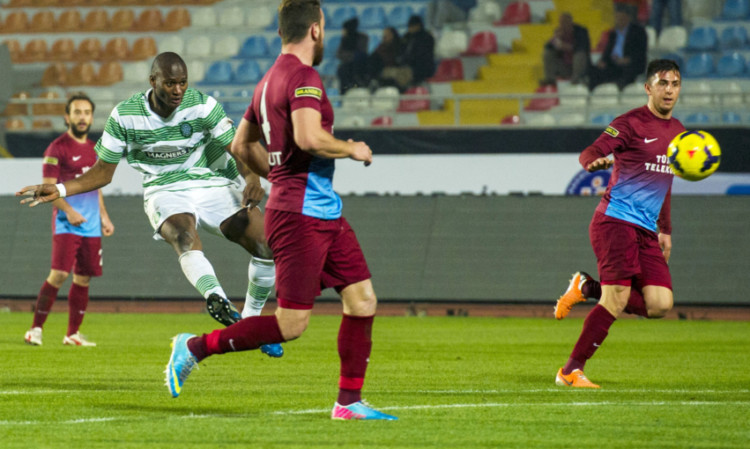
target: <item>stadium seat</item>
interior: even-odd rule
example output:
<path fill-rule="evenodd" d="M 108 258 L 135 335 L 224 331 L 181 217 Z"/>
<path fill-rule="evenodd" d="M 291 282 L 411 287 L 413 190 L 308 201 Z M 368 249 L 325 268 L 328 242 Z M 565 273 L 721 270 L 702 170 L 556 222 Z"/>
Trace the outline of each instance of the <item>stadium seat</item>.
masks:
<path fill-rule="evenodd" d="M 191 24 L 193 28 L 211 28 L 217 26 L 217 17 L 214 8 L 201 8 L 200 13 L 193 16 L 191 16 Z"/>
<path fill-rule="evenodd" d="M 721 14 L 721 18 L 725 20 L 745 20 L 750 19 L 750 0 L 725 0 L 724 3 Z"/>
<path fill-rule="evenodd" d="M 242 45 L 237 57 L 247 59 L 264 58 L 269 56 L 268 44 L 265 37 L 261 35 L 254 35 L 247 38 Z"/>
<path fill-rule="evenodd" d="M 61 63 L 55 63 L 47 67 L 43 73 L 41 81 L 42 87 L 65 86 L 68 84 L 69 74 L 65 64 Z"/>
<path fill-rule="evenodd" d="M 438 58 L 455 58 L 459 56 L 468 49 L 469 41 L 466 32 L 459 30 L 451 30 L 445 29 L 440 34 L 437 40 L 435 48 L 435 56 Z"/>
<path fill-rule="evenodd" d="M 208 58 L 211 54 L 211 38 L 205 35 L 198 35 L 190 38 L 186 43 L 185 50 L 187 59 L 194 58 Z"/>
<path fill-rule="evenodd" d="M 474 7 L 469 10 L 468 21 L 475 23 L 492 23 L 501 19 L 502 17 L 502 10 L 499 4 L 493 0 L 479 0 L 475 7 Z"/>
<path fill-rule="evenodd" d="M 190 26 L 191 20 L 190 12 L 185 7 L 178 7 L 170 10 L 164 18 L 163 27 L 163 31 L 176 31 Z"/>
<path fill-rule="evenodd" d="M 49 33 L 54 31 L 55 27 L 55 20 L 54 13 L 49 10 L 43 10 L 35 13 L 32 17 L 29 23 L 28 31 L 34 33 Z"/>
<path fill-rule="evenodd" d="M 330 21 L 326 21 L 326 25 L 332 29 L 341 29 L 346 21 L 352 18 L 357 17 L 357 13 L 356 9 L 352 6 L 348 5 L 344 5 L 336 7 L 330 7 L 331 11 L 329 15 Z"/>
<path fill-rule="evenodd" d="M 50 115 L 61 116 L 65 111 L 65 102 L 60 100 L 60 94 L 53 90 L 45 90 L 39 94 L 37 98 L 51 101 L 58 100 L 57 102 L 41 103 L 36 103 L 32 105 L 32 111 L 33 115 Z"/>
<path fill-rule="evenodd" d="M 557 125 L 562 126 L 569 127 L 582 125 L 586 123 L 586 118 L 585 114 L 578 112 L 567 112 L 556 116 L 556 121 Z"/>
<path fill-rule="evenodd" d="M 21 63 L 22 49 L 20 42 L 16 39 L 6 39 L 2 41 L 2 44 L 6 45 L 10 54 L 11 62 L 16 63 Z"/>
<path fill-rule="evenodd" d="M 96 77 L 96 85 L 108 86 L 119 82 L 123 80 L 123 69 L 121 63 L 117 61 L 110 61 L 102 63 Z"/>
<path fill-rule="evenodd" d="M 54 127 L 52 121 L 47 118 L 33 118 L 31 128 L 32 130 L 41 131 L 52 131 Z"/>
<path fill-rule="evenodd" d="M 153 37 L 149 36 L 137 38 L 133 43 L 128 60 L 139 60 L 150 59 L 158 54 L 158 52 L 156 43 Z"/>
<path fill-rule="evenodd" d="M 643 106 L 647 101 L 645 90 L 643 83 L 634 82 L 624 87 L 620 94 L 620 105 L 626 108 L 633 108 Z"/>
<path fill-rule="evenodd" d="M 467 50 L 462 54 L 467 56 L 478 55 L 484 55 L 498 52 L 498 47 L 496 35 L 490 31 L 482 31 L 473 35 L 470 39 Z"/>
<path fill-rule="evenodd" d="M 24 33 L 29 31 L 29 21 L 28 16 L 25 11 L 13 11 L 9 13 L 6 17 L 2 27 L 2 33 L 7 34 Z"/>
<path fill-rule="evenodd" d="M 392 126 L 393 124 L 393 118 L 390 116 L 378 116 L 371 121 L 371 126 Z"/>
<path fill-rule="evenodd" d="M 349 110 L 360 111 L 368 110 L 371 106 L 370 99 L 370 94 L 367 88 L 358 88 L 351 88 L 347 90 L 343 97 L 342 108 Z M 346 114 L 345 116 L 350 116 L 350 114 Z"/>
<path fill-rule="evenodd" d="M 376 48 L 380 45 L 382 38 L 381 39 L 381 34 L 375 33 L 370 33 L 368 36 L 368 51 L 367 49 L 368 54 L 370 54 L 374 52 Z"/>
<path fill-rule="evenodd" d="M 219 38 L 212 43 L 212 59 L 236 57 L 240 50 L 240 44 L 239 39 L 234 35 L 230 34 Z"/>
<path fill-rule="evenodd" d="M 715 85 L 712 81 L 713 91 L 717 98 L 717 99 L 723 106 L 740 107 L 744 106 L 745 102 L 744 93 L 746 89 L 744 79 L 737 80 L 717 79 Z"/>
<path fill-rule="evenodd" d="M 184 49 L 185 44 L 183 38 L 176 34 L 169 34 L 158 42 L 158 52 L 174 52 L 178 54 L 182 54 Z"/>
<path fill-rule="evenodd" d="M 693 107 L 704 107 L 712 105 L 713 101 L 713 90 L 710 83 L 704 80 L 692 80 L 692 81 L 684 83 L 680 97 L 680 101 L 684 106 Z"/>
<path fill-rule="evenodd" d="M 580 85 L 575 85 L 559 86 L 558 91 L 560 95 L 560 106 L 582 107 L 586 106 L 589 96 L 589 91 L 585 86 L 578 84 Z"/>
<path fill-rule="evenodd" d="M 464 74 L 462 60 L 459 58 L 449 58 L 445 59 L 442 59 L 439 64 L 434 75 L 427 81 L 432 82 L 442 82 L 462 80 L 464 79 Z"/>
<path fill-rule="evenodd" d="M 681 68 L 684 66 L 684 61 L 681 55 L 677 53 L 670 53 L 662 54 L 661 58 L 675 61 Z"/>
<path fill-rule="evenodd" d="M 728 77 L 743 77 L 746 73 L 745 69 L 746 63 L 745 57 L 741 53 L 735 52 L 731 52 L 733 53 L 724 54 L 717 63 L 716 71 L 719 76 L 727 78 Z"/>
<path fill-rule="evenodd" d="M 35 62 L 41 62 L 47 60 L 47 50 L 48 50 L 46 41 L 42 39 L 33 39 L 28 41 L 24 47 L 21 58 L 24 62 L 28 63 Z"/>
<path fill-rule="evenodd" d="M 233 81 L 237 84 L 241 84 L 245 85 L 250 84 L 256 84 L 261 80 L 263 73 L 257 61 L 252 59 L 244 61 L 237 67 Z"/>
<path fill-rule="evenodd" d="M 49 54 L 49 60 L 66 62 L 74 60 L 76 49 L 75 44 L 73 40 L 69 38 L 62 38 L 53 42 Z"/>
<path fill-rule="evenodd" d="M 94 37 L 90 38 L 85 38 L 79 43 L 78 48 L 76 55 L 76 59 L 79 61 L 91 61 L 100 59 L 102 52 L 102 42 L 97 38 Z"/>
<path fill-rule="evenodd" d="M 591 119 L 591 124 L 600 126 L 604 127 L 610 124 L 616 117 L 614 114 L 608 113 L 601 113 L 594 115 Z"/>
<path fill-rule="evenodd" d="M 2 115 L 6 117 L 10 116 L 27 115 L 29 114 L 28 105 L 25 103 L 11 103 L 7 103 Z M 12 95 L 12 99 L 27 100 L 31 98 L 29 93 L 25 91 L 21 91 Z"/>
<path fill-rule="evenodd" d="M 133 31 L 161 31 L 163 23 L 163 19 L 161 10 L 153 8 L 149 8 L 142 11 L 138 16 L 134 24 Z"/>
<path fill-rule="evenodd" d="M 125 8 L 127 9 L 119 9 L 114 12 L 111 17 L 109 31 L 114 32 L 130 31 L 134 27 L 135 21 L 135 13 L 133 9 Z"/>
<path fill-rule="evenodd" d="M 280 36 L 276 35 L 271 40 L 269 44 L 268 54 L 271 58 L 275 58 L 281 53 L 282 43 Z"/>
<path fill-rule="evenodd" d="M 341 35 L 332 35 L 325 40 L 324 47 L 324 52 L 325 58 L 335 58 L 339 47 L 341 42 Z"/>
<path fill-rule="evenodd" d="M 702 26 L 693 29 L 688 36 L 687 49 L 691 51 L 712 51 L 718 49 L 718 36 L 715 28 L 711 26 Z"/>
<path fill-rule="evenodd" d="M 68 80 L 68 86 L 94 86 L 97 82 L 97 77 L 96 70 L 92 63 L 88 62 L 82 62 L 72 67 L 69 73 Z"/>
<path fill-rule="evenodd" d="M 247 16 L 247 26 L 252 29 L 264 29 L 273 23 L 276 12 L 275 8 L 268 6 L 258 6 L 253 8 L 253 12 Z"/>
<path fill-rule="evenodd" d="M 657 36 L 656 32 L 654 28 L 650 26 L 646 26 L 645 28 L 647 36 L 647 48 L 649 51 L 655 48 L 656 48 L 657 40 Z"/>
<path fill-rule="evenodd" d="M 415 13 L 411 6 L 407 5 L 397 5 L 387 13 L 387 25 L 399 29 L 407 28 L 410 17 L 414 15 Z"/>
<path fill-rule="evenodd" d="M 398 88 L 391 86 L 377 88 L 372 95 L 371 100 L 371 108 L 380 111 L 395 111 L 399 104 L 399 92 Z"/>
<path fill-rule="evenodd" d="M 613 83 L 605 83 L 596 86 L 591 92 L 590 99 L 590 104 L 596 106 L 613 106 L 619 104 L 619 90 L 617 84 Z"/>
<path fill-rule="evenodd" d="M 525 107 L 525 110 L 530 111 L 545 111 L 555 106 L 559 105 L 559 98 L 555 96 L 556 97 L 540 98 L 533 97 Z M 535 93 L 544 94 L 554 94 L 558 91 L 556 86 L 552 85 L 539 86 L 535 91 Z"/>
<path fill-rule="evenodd" d="M 22 131 L 27 130 L 31 128 L 31 124 L 29 119 L 24 117 L 11 117 L 5 120 L 5 129 L 12 132 L 15 131 Z"/>
<path fill-rule="evenodd" d="M 379 5 L 365 7 L 362 12 L 359 27 L 361 29 L 368 30 L 372 29 L 381 30 L 386 27 L 386 14 L 384 8 Z"/>
<path fill-rule="evenodd" d="M 522 120 L 520 116 L 516 114 L 510 114 L 503 117 L 503 118 L 500 123 L 502 125 L 518 125 L 522 123 Z"/>
<path fill-rule="evenodd" d="M 341 96 L 339 89 L 336 87 L 331 87 L 326 89 L 327 96 L 328 96 L 334 108 L 339 108 L 341 107 L 340 94 Z"/>
<path fill-rule="evenodd" d="M 350 113 L 345 115 L 342 119 L 337 122 L 337 126 L 344 128 L 355 128 L 367 126 L 365 120 L 362 116 Z"/>
<path fill-rule="evenodd" d="M 138 83 L 142 84 L 147 82 L 149 78 L 150 68 L 150 64 L 144 61 L 139 62 L 133 62 L 123 65 L 123 81 L 129 83 L 137 84 Z M 193 74 L 189 74 L 189 76 Z"/>
<path fill-rule="evenodd" d="M 202 82 L 204 84 L 230 84 L 232 81 L 233 73 L 232 68 L 230 63 L 226 61 L 218 61 L 211 64 L 208 69 Z"/>
<path fill-rule="evenodd" d="M 200 60 L 191 60 L 187 62 L 188 74 L 188 80 L 201 80 L 205 78 L 206 67 L 204 62 Z M 148 74 L 148 70 L 147 70 L 142 73 Z"/>
<path fill-rule="evenodd" d="M 56 22 L 55 28 L 57 32 L 75 32 L 80 31 L 82 24 L 82 19 L 80 11 L 71 8 L 66 10 L 61 13 Z"/>
<path fill-rule="evenodd" d="M 748 41 L 748 36 L 746 28 L 738 25 L 736 26 L 731 26 L 726 28 L 721 32 L 720 39 L 720 47 L 723 49 L 744 49 Z"/>
<path fill-rule="evenodd" d="M 556 119 L 554 115 L 550 113 L 534 113 L 532 114 L 524 114 L 523 119 L 524 123 L 532 127 L 551 127 L 556 125 L 557 123 Z"/>
<path fill-rule="evenodd" d="M 221 10 L 218 17 L 218 23 L 221 28 L 237 28 L 245 26 L 245 17 L 243 8 L 237 7 L 228 7 Z"/>
<path fill-rule="evenodd" d="M 105 31 L 109 30 L 110 26 L 109 18 L 105 9 L 93 9 L 87 14 L 82 25 L 82 30 L 88 32 L 96 32 Z"/>
<path fill-rule="evenodd" d="M 711 123 L 712 121 L 711 117 L 707 114 L 702 112 L 695 112 L 687 115 L 682 121 L 684 125 L 689 126 L 693 126 L 706 125 Z"/>
<path fill-rule="evenodd" d="M 512 2 L 507 5 L 500 20 L 495 22 L 495 25 L 503 26 L 524 24 L 531 22 L 531 9 L 529 4 L 524 1 L 515 1 L 517 2 Z"/>
<path fill-rule="evenodd" d="M 124 60 L 128 59 L 130 54 L 128 41 L 123 37 L 116 37 L 111 39 L 106 43 L 100 59 L 105 61 L 120 60 Z"/>
<path fill-rule="evenodd" d="M 722 120 L 723 124 L 734 125 L 739 125 L 743 124 L 743 118 L 741 114 L 735 111 L 725 111 L 722 115 Z"/>
<path fill-rule="evenodd" d="M 692 56 L 686 61 L 684 73 L 686 77 L 690 77 L 694 78 L 701 77 L 708 77 L 714 74 L 714 65 L 713 56 L 709 53 L 702 53 Z"/>
<path fill-rule="evenodd" d="M 664 28 L 658 37 L 657 44 L 657 48 L 661 50 L 674 52 L 683 48 L 687 45 L 688 34 L 686 28 L 682 26 L 671 26 Z"/>
<path fill-rule="evenodd" d="M 318 70 L 321 77 L 335 77 L 337 73 L 338 63 L 336 59 L 332 58 L 327 58 L 329 59 L 323 61 L 318 67 Z"/>
<path fill-rule="evenodd" d="M 408 96 L 423 96 L 426 98 L 405 98 L 401 99 L 397 110 L 400 112 L 416 112 L 430 109 L 430 99 L 428 98 L 429 92 L 427 88 L 422 86 L 416 86 L 406 90 L 405 95 Z"/>

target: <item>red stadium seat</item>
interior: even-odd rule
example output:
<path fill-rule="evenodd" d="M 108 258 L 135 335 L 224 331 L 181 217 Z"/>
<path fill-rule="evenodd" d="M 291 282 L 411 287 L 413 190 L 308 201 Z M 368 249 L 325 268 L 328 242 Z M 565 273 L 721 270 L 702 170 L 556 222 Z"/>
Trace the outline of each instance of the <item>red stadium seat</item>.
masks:
<path fill-rule="evenodd" d="M 429 98 L 419 99 L 421 98 L 416 98 L 412 99 L 401 99 L 397 110 L 400 112 L 415 112 L 430 109 L 430 102 Z M 408 89 L 405 93 L 405 95 L 429 95 L 429 91 L 426 87 L 419 86 Z"/>
<path fill-rule="evenodd" d="M 92 9 L 86 16 L 83 23 L 82 27 L 84 31 L 92 32 L 95 31 L 105 31 L 109 30 L 110 24 L 109 19 L 107 13 L 104 9 Z"/>
<path fill-rule="evenodd" d="M 139 31 L 157 31 L 161 29 L 163 21 L 162 14 L 159 9 L 146 9 L 141 12 L 136 21 L 134 26 L 134 30 Z"/>
<path fill-rule="evenodd" d="M 177 7 L 169 11 L 166 16 L 164 21 L 163 30 L 168 31 L 176 31 L 186 27 L 190 26 L 191 20 L 190 12 L 185 8 L 181 7 Z"/>
<path fill-rule="evenodd" d="M 45 40 L 41 39 L 32 39 L 25 44 L 21 59 L 22 61 L 27 63 L 34 62 L 39 62 L 47 60 L 47 44 Z"/>
<path fill-rule="evenodd" d="M 118 9 L 112 16 L 110 22 L 110 31 L 118 32 L 119 31 L 129 31 L 133 28 L 135 21 L 135 12 L 131 9 Z"/>
<path fill-rule="evenodd" d="M 61 86 L 65 86 L 68 84 L 69 74 L 64 63 L 56 63 L 47 67 L 44 72 L 42 77 L 41 84 L 44 87 Z"/>
<path fill-rule="evenodd" d="M 534 111 L 543 111 L 548 110 L 553 107 L 559 105 L 559 100 L 558 96 L 553 98 L 532 98 L 529 102 L 525 108 L 525 110 Z M 534 93 L 541 93 L 546 94 L 557 93 L 557 88 L 552 85 L 545 85 L 547 86 L 542 86 L 536 89 Z"/>
<path fill-rule="evenodd" d="M 393 121 L 392 117 L 388 116 L 380 116 L 375 118 L 374 118 L 371 123 L 372 126 L 392 126 L 393 122 Z"/>
<path fill-rule="evenodd" d="M 76 52 L 75 44 L 72 39 L 68 38 L 63 38 L 55 41 L 52 45 L 51 49 L 47 58 L 53 61 L 71 61 L 74 59 Z"/>
<path fill-rule="evenodd" d="M 460 80 L 464 79 L 463 65 L 461 59 L 457 58 L 449 58 L 441 60 L 433 77 L 428 80 L 430 82 L 443 82 Z"/>
<path fill-rule="evenodd" d="M 71 69 L 68 78 L 68 85 L 75 86 L 90 86 L 96 84 L 96 71 L 93 65 L 89 62 L 84 62 L 76 65 Z"/>
<path fill-rule="evenodd" d="M 25 11 L 12 11 L 6 18 L 4 23 L 2 27 L 2 31 L 4 34 L 23 33 L 29 31 L 29 22 L 28 17 Z"/>
<path fill-rule="evenodd" d="M 96 80 L 96 84 L 101 85 L 111 85 L 118 82 L 122 81 L 123 77 L 123 71 L 122 67 L 120 63 L 116 61 L 109 61 L 102 64 L 97 75 Z"/>
<path fill-rule="evenodd" d="M 127 40 L 123 37 L 118 37 L 110 39 L 106 44 L 105 48 L 101 56 L 101 60 L 109 61 L 114 60 L 125 60 L 129 58 L 130 51 Z"/>
<path fill-rule="evenodd" d="M 515 25 L 529 23 L 531 22 L 531 11 L 530 6 L 527 2 L 521 1 L 508 4 L 500 20 L 494 22 L 494 25 L 504 26 L 505 25 Z"/>
<path fill-rule="evenodd" d="M 57 20 L 56 25 L 56 31 L 61 32 L 75 32 L 80 31 L 82 24 L 81 12 L 76 9 L 71 8 L 66 10 L 61 13 Z"/>
<path fill-rule="evenodd" d="M 149 59 L 157 54 L 157 46 L 154 37 L 149 36 L 139 38 L 134 42 L 128 59 L 133 60 L 140 60 Z"/>
<path fill-rule="evenodd" d="M 101 41 L 97 38 L 86 38 L 79 43 L 78 50 L 76 54 L 76 60 L 81 61 L 92 61 L 97 60 L 101 57 L 102 51 L 102 45 Z"/>
<path fill-rule="evenodd" d="M 55 28 L 55 20 L 54 13 L 49 10 L 45 10 L 37 12 L 33 15 L 29 24 L 29 31 L 35 33 L 43 33 L 52 32 Z"/>
<path fill-rule="evenodd" d="M 500 123 L 504 125 L 517 125 L 521 123 L 521 117 L 515 114 L 511 114 L 506 116 L 502 119 Z"/>
<path fill-rule="evenodd" d="M 496 35 L 490 31 L 483 31 L 475 34 L 471 37 L 467 50 L 462 54 L 467 56 L 474 55 L 484 55 L 498 52 L 498 47 Z"/>

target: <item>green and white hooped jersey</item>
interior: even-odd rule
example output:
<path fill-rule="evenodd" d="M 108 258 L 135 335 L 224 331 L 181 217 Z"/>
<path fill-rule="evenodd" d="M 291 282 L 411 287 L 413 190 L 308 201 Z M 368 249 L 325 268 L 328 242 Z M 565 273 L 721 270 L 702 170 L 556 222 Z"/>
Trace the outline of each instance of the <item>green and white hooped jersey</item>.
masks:
<path fill-rule="evenodd" d="M 143 178 L 144 198 L 157 191 L 170 191 L 233 185 L 240 186 L 241 180 L 235 162 L 224 148 L 232 142 L 235 130 L 220 104 L 212 97 L 189 87 L 185 93 L 181 104 L 167 119 L 163 118 L 151 110 L 148 100 L 150 90 L 136 94 L 116 106 L 108 119 L 102 136 L 94 147 L 99 157 L 104 162 L 117 164 L 124 155 L 130 165 L 141 173 Z"/>

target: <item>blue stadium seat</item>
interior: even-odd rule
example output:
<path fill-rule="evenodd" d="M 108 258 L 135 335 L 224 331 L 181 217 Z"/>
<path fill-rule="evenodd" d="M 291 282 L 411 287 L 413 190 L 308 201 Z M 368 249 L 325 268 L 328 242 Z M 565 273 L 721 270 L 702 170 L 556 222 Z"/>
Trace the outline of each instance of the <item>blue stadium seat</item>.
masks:
<path fill-rule="evenodd" d="M 684 66 L 684 61 L 683 56 L 677 53 L 668 53 L 661 56 L 662 59 L 667 59 L 675 61 L 681 68 Z"/>
<path fill-rule="evenodd" d="M 616 118 L 614 114 L 608 113 L 603 113 L 595 116 L 591 118 L 591 124 L 603 126 L 607 126 Z"/>
<path fill-rule="evenodd" d="M 332 97 L 338 97 L 341 95 L 339 89 L 335 87 L 330 87 L 326 89 L 326 93 L 329 98 Z M 337 108 L 341 107 L 341 103 L 340 99 L 336 99 L 331 101 L 332 105 L 333 106 Z"/>
<path fill-rule="evenodd" d="M 357 17 L 357 10 L 352 6 L 346 5 L 336 7 L 332 7 L 328 10 L 332 11 L 326 16 L 331 20 L 326 20 L 326 26 L 332 29 L 338 29 L 342 28 L 344 22 L 352 18 Z"/>
<path fill-rule="evenodd" d="M 742 115 L 740 113 L 733 111 L 725 111 L 722 115 L 722 121 L 724 124 L 737 125 L 743 123 Z"/>
<path fill-rule="evenodd" d="M 750 0 L 725 0 L 721 14 L 721 18 L 727 20 L 745 20 L 750 18 Z"/>
<path fill-rule="evenodd" d="M 247 38 L 242 45 L 238 55 L 239 58 L 249 59 L 256 58 L 261 58 L 269 56 L 269 50 L 267 41 L 265 37 L 261 35 L 254 35 Z"/>
<path fill-rule="evenodd" d="M 234 82 L 236 84 L 256 84 L 263 77 L 263 73 L 257 61 L 253 60 L 242 61 L 235 71 Z"/>
<path fill-rule="evenodd" d="M 724 54 L 719 60 L 717 64 L 716 70 L 719 76 L 724 77 L 741 77 L 745 75 L 746 61 L 743 55 L 733 51 L 732 53 Z"/>
<path fill-rule="evenodd" d="M 723 49 L 743 49 L 748 41 L 747 30 L 742 26 L 730 26 L 723 30 L 720 37 L 720 47 Z"/>
<path fill-rule="evenodd" d="M 270 57 L 274 59 L 281 53 L 281 49 L 282 45 L 281 37 L 277 35 L 273 38 L 269 44 L 269 48 L 268 52 Z"/>
<path fill-rule="evenodd" d="M 397 5 L 388 13 L 387 17 L 387 21 L 388 25 L 396 28 L 400 30 L 408 26 L 408 20 L 414 13 L 413 9 L 408 5 Z"/>
<path fill-rule="evenodd" d="M 328 37 L 324 43 L 324 54 L 325 58 L 336 58 L 336 54 L 340 45 L 341 41 L 341 35 L 333 35 Z"/>
<path fill-rule="evenodd" d="M 266 30 L 269 31 L 277 31 L 278 29 L 278 13 L 276 13 L 275 15 L 274 13 L 274 18 L 272 23 L 266 27 Z"/>
<path fill-rule="evenodd" d="M 373 5 L 365 8 L 361 13 L 359 27 L 364 30 L 375 29 L 383 29 L 386 25 L 386 14 L 384 8 L 379 5 Z"/>
<path fill-rule="evenodd" d="M 231 64 L 227 61 L 218 61 L 211 64 L 206 72 L 204 79 L 201 83 L 205 84 L 231 84 L 233 76 Z"/>
<path fill-rule="evenodd" d="M 718 48 L 718 37 L 716 29 L 710 26 L 701 26 L 693 29 L 688 36 L 687 49 L 693 51 L 712 51 Z"/>
<path fill-rule="evenodd" d="M 696 112 L 687 115 L 682 121 L 684 125 L 689 126 L 696 126 L 710 124 L 712 120 L 708 114 L 701 112 Z"/>
<path fill-rule="evenodd" d="M 368 54 L 373 53 L 374 50 L 380 45 L 381 41 L 381 34 L 370 33 L 369 35 L 368 44 Z"/>
<path fill-rule="evenodd" d="M 338 63 L 337 59 L 332 58 L 323 61 L 318 67 L 319 74 L 323 77 L 327 76 L 330 77 L 335 77 L 337 73 Z"/>
<path fill-rule="evenodd" d="M 712 55 L 708 53 L 699 53 L 701 54 L 694 55 L 687 60 L 685 67 L 685 76 L 694 78 L 699 77 L 708 77 L 714 74 L 714 63 Z"/>

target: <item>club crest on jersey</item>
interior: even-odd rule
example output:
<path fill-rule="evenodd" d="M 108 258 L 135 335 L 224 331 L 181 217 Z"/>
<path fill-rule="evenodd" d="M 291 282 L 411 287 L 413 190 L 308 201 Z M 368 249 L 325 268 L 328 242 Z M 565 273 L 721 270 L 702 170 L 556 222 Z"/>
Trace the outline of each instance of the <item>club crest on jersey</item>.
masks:
<path fill-rule="evenodd" d="M 316 87 L 302 87 L 295 89 L 295 97 L 312 97 L 320 100 L 322 96 L 322 90 Z"/>
<path fill-rule="evenodd" d="M 617 137 L 619 135 L 619 131 L 612 127 L 613 126 L 608 126 L 605 130 L 604 132 L 609 135 L 613 137 Z"/>
<path fill-rule="evenodd" d="M 179 126 L 180 132 L 182 136 L 187 138 L 191 136 L 193 132 L 193 129 L 190 123 L 186 122 L 182 122 Z"/>

